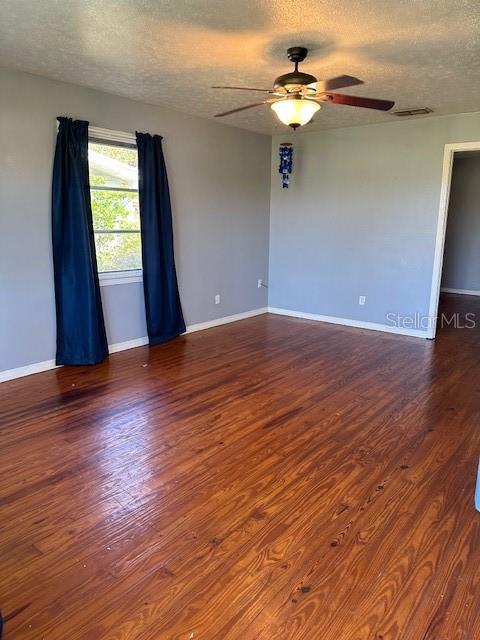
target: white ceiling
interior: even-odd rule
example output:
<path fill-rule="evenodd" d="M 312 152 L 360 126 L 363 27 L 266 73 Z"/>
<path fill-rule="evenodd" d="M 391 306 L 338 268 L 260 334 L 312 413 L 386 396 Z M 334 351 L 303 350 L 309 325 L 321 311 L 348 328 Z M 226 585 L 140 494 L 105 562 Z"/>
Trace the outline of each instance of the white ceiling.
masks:
<path fill-rule="evenodd" d="M 428 106 L 437 114 L 480 111 L 480 0 L 76 0 L 0 0 L 0 60 L 2 65 L 153 103 L 168 105 L 188 113 L 209 117 L 218 112 L 255 101 L 260 94 L 212 90 L 210 85 L 227 84 L 270 87 L 275 76 L 292 70 L 284 52 L 288 46 L 303 45 L 312 49 L 302 69 L 322 79 L 342 74 L 357 76 L 365 81 L 365 85 L 344 91 L 348 93 L 396 100 L 396 108 Z M 325 105 L 307 130 L 354 125 L 392 120 L 395 115 L 344 106 Z M 269 134 L 285 130 L 270 109 L 264 106 L 224 118 L 223 123 Z"/>

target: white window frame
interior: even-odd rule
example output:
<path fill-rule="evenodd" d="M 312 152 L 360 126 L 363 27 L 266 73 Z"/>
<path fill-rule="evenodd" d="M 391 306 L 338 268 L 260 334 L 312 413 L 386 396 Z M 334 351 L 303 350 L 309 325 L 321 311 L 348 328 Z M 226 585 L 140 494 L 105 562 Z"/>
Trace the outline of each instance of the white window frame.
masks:
<path fill-rule="evenodd" d="M 133 270 L 102 272 L 98 273 L 100 286 L 107 286 L 143 282 L 143 269 L 136 269 Z M 106 143 L 111 142 L 134 144 L 136 147 L 136 138 L 135 134 L 131 133 L 112 130 L 97 127 L 89 126 L 88 131 L 89 140 L 93 139 L 99 142 L 105 141 Z"/>

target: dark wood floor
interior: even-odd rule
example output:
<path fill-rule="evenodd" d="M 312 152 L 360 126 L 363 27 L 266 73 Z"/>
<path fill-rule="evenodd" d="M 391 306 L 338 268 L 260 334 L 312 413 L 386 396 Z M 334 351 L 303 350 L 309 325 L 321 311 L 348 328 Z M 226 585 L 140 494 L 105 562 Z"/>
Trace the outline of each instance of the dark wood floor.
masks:
<path fill-rule="evenodd" d="M 446 328 L 434 342 L 275 316 L 263 316 L 190 335 L 164 346 L 122 352 L 96 368 L 64 368 L 1 385 L 0 604 L 7 619 L 5 640 L 289 640 L 479 640 L 480 634 L 480 516 L 473 508 L 474 481 L 480 448 L 480 330 Z M 480 322 L 480 301 L 452 296 L 446 303 L 450 310 L 473 310 Z"/>

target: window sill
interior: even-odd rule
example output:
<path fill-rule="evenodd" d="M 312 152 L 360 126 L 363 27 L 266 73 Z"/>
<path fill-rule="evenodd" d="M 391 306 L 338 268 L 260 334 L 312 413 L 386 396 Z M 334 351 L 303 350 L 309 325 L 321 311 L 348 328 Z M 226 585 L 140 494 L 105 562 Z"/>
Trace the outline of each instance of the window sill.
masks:
<path fill-rule="evenodd" d="M 141 282 L 143 281 L 143 274 L 141 269 L 136 270 L 123 271 L 109 272 L 105 272 L 99 273 L 99 282 L 101 287 L 106 286 L 126 284 Z"/>

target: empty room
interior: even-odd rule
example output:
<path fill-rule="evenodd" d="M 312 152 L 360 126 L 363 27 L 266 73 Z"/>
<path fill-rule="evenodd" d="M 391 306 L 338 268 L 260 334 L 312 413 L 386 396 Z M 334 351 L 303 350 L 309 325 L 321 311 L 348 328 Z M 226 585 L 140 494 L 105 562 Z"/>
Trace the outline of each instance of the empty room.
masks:
<path fill-rule="evenodd" d="M 480 640 L 480 6 L 477 0 L 308 0 L 301 2 L 210 0 L 1 0 L 0 13 L 0 631 L 1 640 Z"/>

